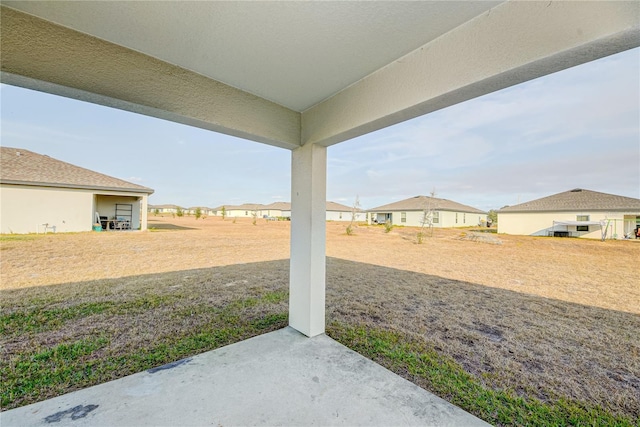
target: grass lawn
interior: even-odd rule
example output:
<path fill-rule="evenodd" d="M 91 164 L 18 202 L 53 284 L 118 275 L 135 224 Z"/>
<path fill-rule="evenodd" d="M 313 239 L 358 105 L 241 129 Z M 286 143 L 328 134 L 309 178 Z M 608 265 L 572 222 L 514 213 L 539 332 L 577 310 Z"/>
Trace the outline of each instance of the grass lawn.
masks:
<path fill-rule="evenodd" d="M 539 294 L 512 288 L 503 271 L 494 275 L 503 286 L 484 285 L 486 265 L 477 265 L 470 254 L 481 251 L 483 258 L 503 256 L 504 269 L 520 262 L 518 257 L 535 257 L 540 244 L 559 245 L 564 266 L 570 268 L 597 259 L 604 266 L 603 252 L 638 259 L 640 245 L 629 242 L 579 242 L 572 239 L 504 239 L 501 246 L 460 239 L 460 232 L 444 233 L 420 246 L 411 241 L 411 230 L 394 230 L 390 235 L 379 229 L 359 228 L 353 237 L 344 235 L 340 225 L 328 224 L 327 335 L 422 387 L 495 425 L 640 425 L 640 315 L 626 307 L 634 306 L 633 293 L 614 310 L 615 298 L 588 305 L 583 299 L 622 288 L 629 272 L 616 270 L 598 291 L 591 283 L 605 272 L 585 272 L 581 278 L 586 292 L 571 292 L 567 277 L 557 276 L 558 297 L 540 295 L 552 286 L 553 276 L 547 271 L 538 278 Z M 94 233 L 0 240 L 2 252 L 1 369 L 3 411 L 134 373 L 286 326 L 288 299 L 288 260 L 280 255 L 287 250 L 288 224 L 211 222 L 176 220 L 177 228 L 163 225 L 157 233 Z M 101 263 L 85 263 L 86 248 L 102 244 L 106 248 L 124 245 L 140 257 L 135 275 L 129 263 L 118 268 L 121 256 L 103 257 Z M 405 255 L 394 260 L 392 254 L 372 264 L 381 254 L 370 249 L 372 240 L 396 255 L 399 248 Z M 524 283 L 535 275 L 524 268 L 511 275 Z M 474 273 L 455 268 L 466 262 L 469 268 L 478 270 L 476 279 L 460 280 Z M 148 265 L 160 265 L 163 257 L 169 266 L 163 271 L 147 272 Z M 444 257 L 452 273 L 443 272 L 438 257 Z M 339 255 L 350 247 L 350 258 Z"/>

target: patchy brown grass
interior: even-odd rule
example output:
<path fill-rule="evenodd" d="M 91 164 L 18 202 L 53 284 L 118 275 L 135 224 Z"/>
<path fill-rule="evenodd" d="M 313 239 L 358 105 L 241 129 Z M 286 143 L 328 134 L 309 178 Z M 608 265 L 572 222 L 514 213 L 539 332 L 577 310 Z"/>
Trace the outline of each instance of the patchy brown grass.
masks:
<path fill-rule="evenodd" d="M 351 237 L 345 234 L 346 224 L 327 223 L 327 317 L 329 324 L 357 325 L 396 332 L 452 358 L 490 388 L 512 390 L 522 396 L 548 401 L 567 399 L 598 405 L 622 416 L 640 417 L 640 295 L 637 276 L 640 241 L 597 241 L 493 235 L 501 244 L 468 237 L 469 230 L 437 230 L 417 245 L 417 229 L 395 227 L 389 234 L 380 226 L 359 226 Z M 23 353 L 101 334 L 108 337 L 108 346 L 91 357 L 116 358 L 132 349 L 142 350 L 221 321 L 247 320 L 254 323 L 272 315 L 278 317 L 263 330 L 279 326 L 286 309 L 288 279 L 289 223 L 243 220 L 150 217 L 149 225 L 157 231 L 65 234 L 21 237 L 1 236 L 2 265 L 0 277 L 3 316 L 33 314 L 39 326 L 29 329 L 14 321 L 2 336 L 3 364 Z M 12 406 L 25 404 L 60 393 L 52 389 L 46 395 L 21 397 Z M 129 374 L 137 365 L 106 374 L 107 379 Z M 398 372 L 427 389 L 430 385 L 406 372 Z M 242 339 L 259 329 L 249 328 L 229 339 Z M 56 318 L 55 313 L 65 313 L 66 319 Z"/>

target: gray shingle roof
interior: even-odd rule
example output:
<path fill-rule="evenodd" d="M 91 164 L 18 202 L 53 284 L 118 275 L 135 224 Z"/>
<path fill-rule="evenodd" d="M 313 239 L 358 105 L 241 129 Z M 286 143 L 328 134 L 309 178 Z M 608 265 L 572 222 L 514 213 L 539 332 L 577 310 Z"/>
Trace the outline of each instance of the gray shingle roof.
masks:
<path fill-rule="evenodd" d="M 247 211 L 260 210 L 264 208 L 264 205 L 260 204 L 244 203 L 245 204 L 237 205 L 224 205 L 226 211 L 233 210 L 245 210 Z"/>
<path fill-rule="evenodd" d="M 39 186 L 123 191 L 152 194 L 153 190 L 149 188 L 96 172 L 80 167 L 43 155 L 22 149 L 7 147 L 0 147 L 0 182 L 5 184 L 34 185 Z"/>
<path fill-rule="evenodd" d="M 270 204 L 263 207 L 263 209 L 282 210 L 286 211 L 290 211 L 291 209 L 291 204 L 287 202 L 275 202 Z"/>
<path fill-rule="evenodd" d="M 539 211 L 543 212 L 558 211 L 629 211 L 640 212 L 640 199 L 638 199 L 593 191 L 584 189 L 575 189 L 516 205 L 503 208 L 498 211 L 499 213 L 520 212 L 532 212 Z"/>
<path fill-rule="evenodd" d="M 458 203 L 447 199 L 434 198 L 419 195 L 408 199 L 381 206 L 374 208 L 368 210 L 371 212 L 381 212 L 404 211 L 422 211 L 429 208 L 435 211 L 447 211 L 486 214 L 487 213 L 476 208 Z"/>
<path fill-rule="evenodd" d="M 330 201 L 326 201 L 326 211 L 350 212 L 351 212 L 353 208 L 352 206 L 348 206 L 334 202 Z M 361 208 L 356 210 L 358 212 L 362 212 Z"/>

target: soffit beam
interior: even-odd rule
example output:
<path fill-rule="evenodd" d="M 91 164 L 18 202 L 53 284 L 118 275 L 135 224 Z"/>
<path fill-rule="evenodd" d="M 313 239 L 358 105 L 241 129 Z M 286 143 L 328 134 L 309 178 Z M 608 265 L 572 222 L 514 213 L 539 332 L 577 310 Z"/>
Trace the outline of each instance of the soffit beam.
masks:
<path fill-rule="evenodd" d="M 368 76 L 328 99 L 302 113 L 302 144 L 313 143 L 328 146 L 489 93 L 561 70 L 635 47 L 640 46 L 640 3 L 636 2 L 507 2 L 496 7 Z"/>
<path fill-rule="evenodd" d="M 23 87 L 143 114 L 289 149 L 300 147 L 300 113 L 204 76 L 143 54 L 55 24 L 37 17 L 1 6 L 1 37 L 0 42 L 2 82 Z"/>

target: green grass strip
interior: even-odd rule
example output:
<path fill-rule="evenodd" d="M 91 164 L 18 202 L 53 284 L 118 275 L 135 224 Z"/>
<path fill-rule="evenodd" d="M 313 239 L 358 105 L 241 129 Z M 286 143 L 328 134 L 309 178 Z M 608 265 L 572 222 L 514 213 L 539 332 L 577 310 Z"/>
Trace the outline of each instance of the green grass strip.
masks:
<path fill-rule="evenodd" d="M 240 310 L 244 307 L 252 307 L 257 304 L 270 304 L 274 297 L 268 297 L 249 302 L 245 299 L 234 301 L 222 309 L 209 323 L 181 336 L 168 336 L 146 348 L 126 348 L 115 355 L 111 349 L 109 337 L 105 336 L 83 339 L 15 356 L 3 362 L 0 368 L 0 405 L 6 410 L 63 394 L 70 391 L 94 385 L 159 366 L 252 337 L 260 334 L 285 327 L 288 322 L 288 314 L 284 312 L 267 313 L 255 318 L 250 318 Z M 110 306 L 105 307 L 81 305 L 56 313 L 65 319 L 86 316 L 106 310 L 122 310 L 124 305 Z M 30 320 L 32 330 L 52 325 L 51 313 Z M 140 306 L 136 302 L 127 305 Z"/>
<path fill-rule="evenodd" d="M 131 315 L 170 304 L 179 297 L 151 295 L 138 298 L 132 301 L 120 302 L 109 301 L 88 303 L 83 303 L 64 308 L 45 308 L 41 306 L 25 311 L 18 311 L 8 314 L 0 315 L 0 334 L 6 335 L 48 331 L 57 329 L 69 321 L 103 313 Z"/>
<path fill-rule="evenodd" d="M 20 311 L 5 315 L 0 316 L 0 333 L 4 335 L 9 334 L 18 334 L 28 332 L 39 332 L 58 328 L 69 320 L 85 317 L 95 314 L 101 313 L 114 306 L 114 303 L 106 302 L 81 304 L 63 309 L 58 308 L 39 310 L 41 309 L 34 309 L 27 311 Z"/>
<path fill-rule="evenodd" d="M 85 359 L 96 351 L 108 344 L 108 340 L 103 336 L 79 340 L 71 343 L 60 344 L 54 347 L 36 351 L 30 354 L 24 354 L 17 357 L 7 363 L 3 362 L 0 371 L 2 380 L 1 403 L 4 410 L 15 400 L 27 396 L 41 395 L 43 390 L 54 388 L 62 392 L 73 383 L 81 380 L 84 375 L 83 370 L 79 367 Z"/>
<path fill-rule="evenodd" d="M 409 379 L 424 385 L 426 389 L 486 421 L 495 425 L 539 426 L 637 426 L 639 421 L 629 418 L 615 415 L 602 408 L 580 402 L 560 399 L 552 402 L 543 402 L 534 398 L 525 399 L 508 390 L 494 390 L 486 387 L 474 376 L 464 371 L 462 367 L 452 359 L 406 337 L 399 333 L 385 330 L 368 328 L 362 325 L 349 325 L 334 323 L 328 328 L 327 333 L 342 344 L 399 374 L 407 372 L 413 377 Z"/>

